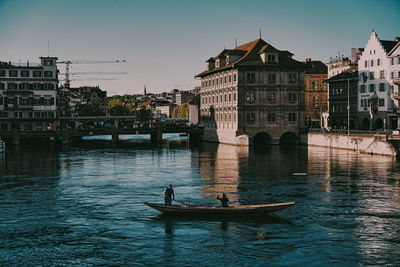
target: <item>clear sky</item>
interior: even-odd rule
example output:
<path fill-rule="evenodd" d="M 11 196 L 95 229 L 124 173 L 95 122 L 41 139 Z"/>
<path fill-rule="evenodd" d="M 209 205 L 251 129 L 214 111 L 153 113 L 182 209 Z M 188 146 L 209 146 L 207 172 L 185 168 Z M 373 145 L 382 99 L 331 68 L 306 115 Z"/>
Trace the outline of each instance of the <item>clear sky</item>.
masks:
<path fill-rule="evenodd" d="M 130 94 L 142 92 L 145 84 L 148 92 L 163 92 L 178 87 L 183 90 L 199 85 L 199 81 L 194 79 L 194 75 L 206 69 L 205 60 L 218 54 L 224 47 L 232 48 L 236 37 L 239 45 L 258 38 L 258 30 L 262 27 L 262 38 L 279 49 L 292 51 L 296 60 L 310 58 L 326 62 L 339 53 L 349 56 L 351 47 L 364 47 L 373 28 L 381 39 L 392 39 L 396 36 L 400 36 L 400 0 L 358 1 L 343 0 L 329 1 L 297 0 L 215 1 L 166 0 L 162 1 L 94 0 L 0 0 L 0 61 L 22 61 L 39 62 L 38 57 L 48 55 L 48 39 L 50 44 L 50 56 L 56 56 L 61 60 L 109 60 L 124 59 L 128 63 L 116 64 L 73 64 L 71 72 L 90 71 L 115 72 L 128 72 L 128 75 L 93 75 L 88 77 L 101 78 L 115 77 L 119 80 L 74 81 L 71 86 L 90 85 L 98 85 L 110 95 L 126 93 Z M 64 72 L 65 65 L 59 65 L 60 71 Z"/>

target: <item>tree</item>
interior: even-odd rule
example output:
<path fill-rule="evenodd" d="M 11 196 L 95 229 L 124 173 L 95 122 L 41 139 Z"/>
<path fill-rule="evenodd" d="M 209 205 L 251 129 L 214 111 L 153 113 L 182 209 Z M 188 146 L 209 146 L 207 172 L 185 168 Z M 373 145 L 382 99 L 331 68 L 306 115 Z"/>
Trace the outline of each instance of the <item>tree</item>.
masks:
<path fill-rule="evenodd" d="M 109 100 L 108 105 L 109 114 L 113 116 L 124 116 L 129 114 L 129 111 L 127 107 L 123 105 L 122 101 L 118 99 L 111 99 L 113 100 Z"/>
<path fill-rule="evenodd" d="M 187 103 L 184 104 L 179 107 L 178 117 L 181 118 L 188 118 L 189 116 L 189 104 Z"/>
<path fill-rule="evenodd" d="M 179 106 L 176 106 L 173 110 L 172 114 L 172 118 L 177 118 L 178 116 L 179 110 Z"/>

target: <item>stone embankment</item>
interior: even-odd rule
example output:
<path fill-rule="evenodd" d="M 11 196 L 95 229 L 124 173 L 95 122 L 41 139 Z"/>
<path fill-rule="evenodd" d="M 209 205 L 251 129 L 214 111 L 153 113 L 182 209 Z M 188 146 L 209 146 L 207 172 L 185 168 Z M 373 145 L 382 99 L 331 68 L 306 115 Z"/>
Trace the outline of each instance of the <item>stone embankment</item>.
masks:
<path fill-rule="evenodd" d="M 388 138 L 388 135 L 382 134 L 367 135 L 349 134 L 350 135 L 342 134 L 318 133 L 308 133 L 307 140 L 308 145 L 313 146 L 327 147 L 331 148 L 352 150 L 361 153 L 374 154 L 392 156 L 397 156 L 399 151 Z"/>

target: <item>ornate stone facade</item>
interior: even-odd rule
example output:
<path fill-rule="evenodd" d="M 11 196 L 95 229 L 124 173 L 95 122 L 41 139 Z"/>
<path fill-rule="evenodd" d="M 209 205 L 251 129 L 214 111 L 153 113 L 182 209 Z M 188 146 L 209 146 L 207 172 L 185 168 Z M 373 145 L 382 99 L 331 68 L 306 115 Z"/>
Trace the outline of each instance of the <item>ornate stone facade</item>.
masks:
<path fill-rule="evenodd" d="M 304 126 L 304 74 L 305 64 L 292 59 L 293 54 L 287 51 L 282 51 L 275 48 L 261 39 L 258 39 L 232 49 L 225 49 L 215 57 L 208 59 L 208 69 L 196 76 L 201 78 L 200 103 L 200 112 L 201 122 L 205 127 L 203 140 L 239 145 L 250 145 L 253 141 L 257 143 L 273 143 L 298 142 L 300 128 Z"/>

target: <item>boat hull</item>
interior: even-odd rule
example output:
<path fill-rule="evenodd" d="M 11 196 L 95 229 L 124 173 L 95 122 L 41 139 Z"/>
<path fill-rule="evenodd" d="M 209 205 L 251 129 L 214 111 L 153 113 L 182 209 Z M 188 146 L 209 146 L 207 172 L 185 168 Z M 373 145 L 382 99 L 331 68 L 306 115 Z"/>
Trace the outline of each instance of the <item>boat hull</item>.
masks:
<path fill-rule="evenodd" d="M 151 203 L 145 202 L 146 205 L 157 210 L 166 214 L 181 215 L 188 215 L 223 216 L 225 215 L 230 216 L 234 215 L 249 216 L 264 215 L 273 212 L 278 211 L 291 206 L 295 204 L 295 202 L 282 203 L 255 205 L 229 206 L 231 207 L 195 206 L 188 206 L 188 207 L 176 205 L 167 205 L 155 203 Z"/>

